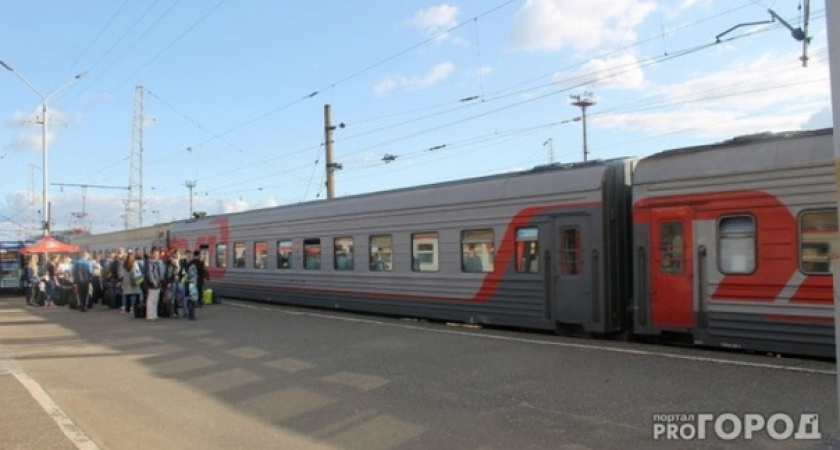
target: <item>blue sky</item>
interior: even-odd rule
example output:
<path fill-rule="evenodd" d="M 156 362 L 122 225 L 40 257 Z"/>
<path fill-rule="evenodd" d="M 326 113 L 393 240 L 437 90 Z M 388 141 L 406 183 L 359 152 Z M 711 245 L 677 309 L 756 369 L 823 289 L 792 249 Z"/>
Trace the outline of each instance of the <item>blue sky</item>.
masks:
<path fill-rule="evenodd" d="M 343 196 L 528 168 L 549 162 L 549 146 L 559 163 L 582 160 L 580 109 L 570 105 L 570 95 L 592 92 L 597 103 L 587 110 L 590 159 L 648 155 L 666 149 L 708 143 L 755 132 L 823 128 L 831 125 L 829 80 L 823 2 L 812 2 L 808 68 L 801 65 L 802 45 L 778 22 L 736 28 L 716 42 L 715 36 L 739 24 L 770 20 L 769 7 L 796 28 L 804 24 L 799 2 L 746 0 L 636 0 L 396 1 L 139 0 L 3 2 L 0 11 L 0 59 L 47 95 L 84 71 L 86 75 L 49 99 L 49 182 L 106 186 L 114 189 L 50 186 L 53 230 L 84 226 L 97 233 L 123 228 L 130 169 L 131 148 L 141 145 L 135 125 L 136 86 L 143 85 L 143 225 L 185 218 L 189 211 L 188 181 L 195 181 L 194 209 L 211 214 L 324 199 L 324 104 L 331 104 L 333 121 L 347 125 L 335 131 L 336 195 Z M 0 239 L 18 239 L 38 228 L 42 199 L 40 97 L 10 71 L 0 70 Z M 129 222 L 139 225 L 136 203 Z M 393 162 L 382 161 L 386 153 L 397 157 Z"/>

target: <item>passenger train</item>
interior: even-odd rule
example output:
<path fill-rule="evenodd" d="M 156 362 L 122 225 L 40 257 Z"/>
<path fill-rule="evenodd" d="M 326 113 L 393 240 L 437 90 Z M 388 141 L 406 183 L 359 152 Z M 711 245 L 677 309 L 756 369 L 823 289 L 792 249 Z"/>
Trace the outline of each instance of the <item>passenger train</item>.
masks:
<path fill-rule="evenodd" d="M 834 357 L 834 333 L 831 253 L 838 250 L 835 170 L 831 129 L 814 131 L 753 135 L 717 144 L 666 151 L 648 157 L 545 166 L 526 171 L 195 219 L 135 230 L 77 237 L 73 243 L 89 250 L 160 246 L 200 250 L 210 270 L 212 287 L 223 297 L 483 324 L 563 331 L 594 336 L 681 339 L 698 345 L 824 357 Z"/>

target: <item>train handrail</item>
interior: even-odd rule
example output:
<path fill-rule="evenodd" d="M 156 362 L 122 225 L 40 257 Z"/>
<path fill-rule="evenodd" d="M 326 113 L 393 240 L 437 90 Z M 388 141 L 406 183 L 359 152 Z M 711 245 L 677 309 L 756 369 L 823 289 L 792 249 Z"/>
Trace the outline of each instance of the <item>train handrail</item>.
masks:
<path fill-rule="evenodd" d="M 650 300 L 648 290 L 647 264 L 646 252 L 644 246 L 640 246 L 638 249 L 638 255 L 639 279 L 637 280 L 639 284 L 639 307 L 638 311 L 639 317 L 639 324 L 645 326 L 647 325 L 647 305 Z"/>
<path fill-rule="evenodd" d="M 707 250 L 705 245 L 699 245 L 697 251 L 697 266 L 696 270 L 697 274 L 698 315 L 697 320 L 698 328 L 705 329 L 707 326 L 707 317 L 704 300 L 707 275 L 706 272 L 706 264 Z"/>
<path fill-rule="evenodd" d="M 593 323 L 600 323 L 599 286 L 599 253 L 597 249 L 592 249 L 592 284 L 591 307 L 591 312 L 592 316 L 591 319 Z"/>
<path fill-rule="evenodd" d="M 552 278 L 550 260 L 551 256 L 549 251 L 547 249 L 544 253 L 544 263 L 543 267 L 544 273 L 544 277 L 543 281 L 544 285 L 544 297 L 545 319 L 552 319 L 552 286 L 551 282 Z"/>

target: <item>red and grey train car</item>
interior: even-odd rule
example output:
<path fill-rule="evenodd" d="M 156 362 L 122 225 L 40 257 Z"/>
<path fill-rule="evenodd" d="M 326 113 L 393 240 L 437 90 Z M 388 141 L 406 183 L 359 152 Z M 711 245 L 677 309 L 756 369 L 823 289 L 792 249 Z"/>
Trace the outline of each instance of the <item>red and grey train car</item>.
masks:
<path fill-rule="evenodd" d="M 695 344 L 832 357 L 834 332 L 831 254 L 838 251 L 836 194 L 831 130 L 740 137 L 720 144 L 667 151 L 645 158 L 550 166 L 529 171 L 203 218 L 166 225 L 168 245 L 183 249 L 200 249 L 212 275 L 212 287 L 223 296 L 270 302 L 488 324 L 577 331 L 592 334 L 690 338 Z M 97 241 L 97 249 L 136 245 L 123 243 L 118 232 Z M 146 238 L 161 240 L 162 229 L 155 228 Z M 135 229 L 124 236 L 138 236 Z"/>
<path fill-rule="evenodd" d="M 629 325 L 630 181 L 632 160 L 621 160 L 547 167 L 529 171 L 225 215 L 172 224 L 171 245 L 181 248 L 200 248 L 206 253 L 214 290 L 223 296 L 360 311 L 542 329 L 566 328 L 594 333 L 610 333 L 626 330 Z"/>
<path fill-rule="evenodd" d="M 738 138 L 722 144 L 663 152 L 641 160 L 635 169 L 633 190 L 634 256 L 634 323 L 636 333 L 647 335 L 678 333 L 692 337 L 697 344 L 822 356 L 834 356 L 833 286 L 830 265 L 831 251 L 838 251 L 835 171 L 831 129 L 818 131 Z"/>

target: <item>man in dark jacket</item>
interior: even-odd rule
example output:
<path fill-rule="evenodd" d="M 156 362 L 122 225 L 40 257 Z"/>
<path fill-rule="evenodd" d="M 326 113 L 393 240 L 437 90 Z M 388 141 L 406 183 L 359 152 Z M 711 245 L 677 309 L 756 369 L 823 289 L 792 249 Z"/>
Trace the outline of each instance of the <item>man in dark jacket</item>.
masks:
<path fill-rule="evenodd" d="M 196 281 L 198 296 L 196 307 L 202 307 L 203 301 L 204 282 L 209 280 L 208 273 L 204 261 L 201 260 L 199 250 L 195 250 L 193 253 L 193 258 L 187 268 L 188 271 L 190 266 L 195 264 L 197 276 L 197 283 Z"/>
<path fill-rule="evenodd" d="M 77 306 L 81 312 L 86 312 L 90 305 L 89 289 L 92 278 L 92 274 L 91 265 L 89 260 L 90 254 L 86 251 L 73 265 L 71 272 L 76 295 Z"/>

